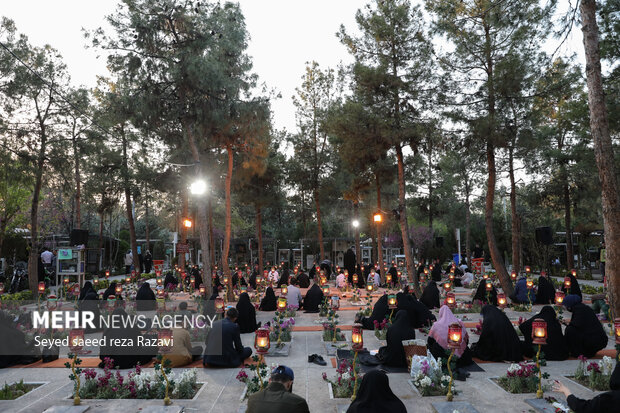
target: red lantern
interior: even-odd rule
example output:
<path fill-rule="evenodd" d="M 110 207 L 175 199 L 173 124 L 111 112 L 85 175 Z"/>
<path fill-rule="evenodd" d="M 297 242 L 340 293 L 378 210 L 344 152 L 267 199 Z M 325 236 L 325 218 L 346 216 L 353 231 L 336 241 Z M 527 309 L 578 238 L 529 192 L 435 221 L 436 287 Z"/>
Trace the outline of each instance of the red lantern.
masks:
<path fill-rule="evenodd" d="M 284 312 L 286 309 L 287 305 L 287 301 L 286 297 L 279 297 L 277 301 L 277 311 L 282 312 Z"/>
<path fill-rule="evenodd" d="M 392 282 L 392 276 L 391 274 L 387 274 L 386 277 L 386 282 L 387 284 L 391 284 Z"/>
<path fill-rule="evenodd" d="M 47 299 L 47 308 L 50 310 L 54 310 L 56 309 L 58 304 L 56 295 L 49 295 Z"/>
<path fill-rule="evenodd" d="M 497 296 L 498 306 L 503 309 L 504 308 L 505 308 L 507 304 L 506 295 L 503 293 L 498 293 Z"/>
<path fill-rule="evenodd" d="M 321 274 L 320 277 L 320 283 L 321 285 L 325 285 L 327 283 L 327 279 L 325 275 L 323 274 Z"/>
<path fill-rule="evenodd" d="M 199 289 L 199 291 L 200 295 L 204 295 L 206 292 L 206 288 L 204 284 L 200 284 Z"/>
<path fill-rule="evenodd" d="M 532 340 L 533 344 L 540 345 L 546 345 L 547 333 L 547 322 L 542 319 L 535 319 L 532 324 Z"/>
<path fill-rule="evenodd" d="M 281 294 L 286 295 L 288 292 L 288 287 L 285 285 L 284 284 L 281 288 Z"/>
<path fill-rule="evenodd" d="M 462 329 L 461 325 L 457 323 L 454 323 L 449 326 L 448 331 L 448 349 L 459 349 L 462 341 Z"/>
<path fill-rule="evenodd" d="M 46 287 L 45 286 L 45 281 L 44 283 L 43 281 L 38 283 L 38 293 L 40 294 L 44 294 L 45 292 Z"/>
<path fill-rule="evenodd" d="M 577 275 L 577 271 L 576 269 L 572 269 L 571 272 L 572 276 L 576 277 Z"/>
<path fill-rule="evenodd" d="M 388 297 L 388 308 L 391 309 L 396 309 L 397 307 L 397 299 L 395 294 L 389 294 Z"/>
<path fill-rule="evenodd" d="M 263 327 L 256 330 L 255 334 L 255 338 L 254 347 L 256 350 L 257 354 L 262 355 L 267 354 L 270 347 L 270 340 L 269 333 L 270 333 L 269 329 Z"/>
<path fill-rule="evenodd" d="M 567 275 L 564 279 L 564 286 L 567 290 L 571 288 L 571 278 L 568 276 Z"/>
<path fill-rule="evenodd" d="M 76 352 L 82 349 L 84 344 L 84 329 L 72 329 L 69 333 L 69 347 L 72 352 Z"/>
<path fill-rule="evenodd" d="M 516 280 L 517 276 L 517 275 L 516 271 L 511 271 L 511 280 L 514 280 L 512 281 Z"/>
<path fill-rule="evenodd" d="M 354 351 L 358 351 L 363 349 L 363 328 L 361 324 L 354 324 L 352 327 L 352 348 Z"/>
<path fill-rule="evenodd" d="M 446 295 L 446 305 L 450 308 L 452 309 L 456 307 L 456 303 L 455 294 L 452 292 L 448 292 Z"/>
<path fill-rule="evenodd" d="M 455 276 L 454 272 L 452 272 L 448 275 L 450 276 L 448 277 L 451 282 L 453 282 L 455 280 Z"/>
<path fill-rule="evenodd" d="M 424 268 L 424 275 L 427 276 L 428 276 L 429 272 L 428 268 Z"/>
<path fill-rule="evenodd" d="M 93 279 L 93 283 L 96 287 L 97 286 L 99 282 L 99 278 L 98 277 L 94 277 Z"/>
<path fill-rule="evenodd" d="M 218 297 L 215 298 L 215 304 L 216 312 L 219 313 L 223 313 L 224 311 L 224 300 L 223 298 L 218 296 Z"/>
<path fill-rule="evenodd" d="M 3 294 L 4 292 L 4 283 L 0 283 L 0 294 Z"/>
<path fill-rule="evenodd" d="M 165 281 L 161 278 L 163 277 L 157 277 L 156 280 L 156 285 L 159 286 L 163 286 L 163 281 Z"/>
<path fill-rule="evenodd" d="M 134 278 L 136 276 L 136 272 L 137 271 L 133 270 L 131 272 L 131 278 Z"/>
<path fill-rule="evenodd" d="M 368 292 L 372 292 L 374 288 L 373 284 L 372 283 L 368 283 L 366 286 L 366 288 Z"/>
<path fill-rule="evenodd" d="M 324 285 L 320 288 L 322 288 L 322 291 L 324 295 L 329 295 L 330 291 L 330 289 L 329 285 Z"/>
<path fill-rule="evenodd" d="M 192 275 L 190 278 L 190 282 L 192 289 L 195 289 L 195 276 Z"/>
<path fill-rule="evenodd" d="M 356 284 L 358 283 L 359 278 L 357 274 L 353 274 L 352 279 L 353 283 Z"/>
<path fill-rule="evenodd" d="M 565 293 L 562 291 L 556 291 L 555 296 L 555 304 L 558 305 L 558 306 L 563 304 L 563 301 L 565 297 Z"/>
<path fill-rule="evenodd" d="M 525 266 L 525 271 L 528 276 L 531 272 L 531 267 L 529 266 Z"/>
<path fill-rule="evenodd" d="M 108 269 L 107 271 L 106 269 L 105 274 L 106 279 L 108 279 L 110 275 L 110 271 Z"/>
<path fill-rule="evenodd" d="M 117 284 L 115 288 L 115 293 L 117 294 L 121 294 L 122 292 L 122 286 L 121 284 Z"/>
<path fill-rule="evenodd" d="M 449 282 L 447 282 L 443 284 L 443 287 L 445 291 L 451 291 L 452 287 L 451 288 L 451 283 Z"/>
<path fill-rule="evenodd" d="M 533 280 L 528 278 L 526 281 L 526 286 L 528 290 L 534 289 L 533 288 L 534 284 Z"/>
<path fill-rule="evenodd" d="M 162 288 L 158 289 L 157 290 L 157 297 L 160 298 L 164 298 L 165 294 L 165 290 Z"/>
<path fill-rule="evenodd" d="M 484 273 L 486 274 L 483 274 L 483 279 L 486 280 L 489 278 L 489 274 L 488 273 Z"/>
<path fill-rule="evenodd" d="M 486 291 L 492 291 L 493 289 L 493 285 L 491 281 L 487 281 L 485 285 Z"/>
<path fill-rule="evenodd" d="M 620 318 L 615 318 L 614 323 L 615 340 L 616 344 L 620 344 Z"/>
<path fill-rule="evenodd" d="M 171 329 L 162 329 L 158 331 L 158 345 L 160 354 L 165 354 L 171 351 L 173 343 L 173 333 Z"/>
<path fill-rule="evenodd" d="M 69 276 L 64 276 L 63 281 L 65 285 L 69 284 L 70 280 Z"/>
<path fill-rule="evenodd" d="M 109 309 L 114 309 L 116 302 L 116 296 L 114 295 L 109 295 L 107 300 L 107 304 Z"/>

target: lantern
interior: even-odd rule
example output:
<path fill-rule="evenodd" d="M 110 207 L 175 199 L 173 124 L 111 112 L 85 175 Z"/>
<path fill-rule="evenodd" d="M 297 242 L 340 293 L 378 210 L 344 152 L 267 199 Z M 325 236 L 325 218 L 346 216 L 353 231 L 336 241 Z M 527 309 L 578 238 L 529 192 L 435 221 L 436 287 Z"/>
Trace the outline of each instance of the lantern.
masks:
<path fill-rule="evenodd" d="M 525 266 L 525 271 L 528 276 L 531 272 L 531 267 L 529 266 Z"/>
<path fill-rule="evenodd" d="M 204 284 L 200 284 L 199 288 L 199 292 L 202 296 L 203 295 L 206 293 L 206 288 Z"/>
<path fill-rule="evenodd" d="M 491 281 L 487 281 L 485 284 L 486 291 L 492 291 L 493 289 L 493 285 Z"/>
<path fill-rule="evenodd" d="M 40 294 L 44 294 L 45 292 L 45 281 L 44 283 L 43 281 L 38 283 L 38 293 Z"/>
<path fill-rule="evenodd" d="M 614 323 L 615 340 L 616 344 L 620 344 L 620 318 L 615 318 Z"/>
<path fill-rule="evenodd" d="M 356 284 L 358 283 L 359 277 L 357 274 L 353 274 L 352 279 L 353 283 Z"/>
<path fill-rule="evenodd" d="M 262 277 L 260 275 L 256 275 L 256 283 L 259 284 L 262 282 Z"/>
<path fill-rule="evenodd" d="M 435 266 L 431 264 L 432 265 L 429 265 L 430 272 L 431 271 L 433 271 L 434 267 Z"/>
<path fill-rule="evenodd" d="M 449 279 L 451 282 L 455 280 L 455 276 L 454 272 L 451 272 L 449 275 Z"/>
<path fill-rule="evenodd" d="M 565 293 L 562 291 L 556 291 L 555 296 L 555 304 L 559 306 L 563 304 L 563 301 L 565 297 Z"/>
<path fill-rule="evenodd" d="M 255 338 L 254 347 L 256 350 L 257 354 L 262 355 L 267 354 L 270 347 L 270 339 L 269 335 L 270 331 L 266 328 L 258 328 L 255 333 Z"/>
<path fill-rule="evenodd" d="M 504 308 L 505 308 L 507 304 L 506 295 L 503 293 L 498 293 L 497 296 L 498 306 L 503 309 Z"/>
<path fill-rule="evenodd" d="M 158 339 L 158 344 L 159 350 L 161 354 L 165 354 L 169 352 L 172 348 L 173 342 L 173 333 L 171 329 L 162 329 L 158 331 L 157 337 Z"/>
<path fill-rule="evenodd" d="M 158 289 L 157 290 L 157 297 L 160 298 L 164 298 L 165 294 L 165 290 L 162 288 Z"/>
<path fill-rule="evenodd" d="M 93 279 L 93 283 L 95 286 L 98 285 L 99 281 L 99 278 L 98 277 L 94 277 Z"/>
<path fill-rule="evenodd" d="M 366 286 L 366 288 L 368 292 L 372 292 L 374 288 L 373 284 L 372 283 L 368 283 Z"/>
<path fill-rule="evenodd" d="M 451 283 L 449 282 L 445 282 L 443 286 L 445 291 L 451 291 Z"/>
<path fill-rule="evenodd" d="M 190 278 L 190 283 L 193 289 L 195 289 L 195 276 L 192 275 Z"/>
<path fill-rule="evenodd" d="M 330 289 L 329 285 L 324 285 L 323 284 L 322 289 L 324 295 L 328 295 L 330 291 Z"/>
<path fill-rule="evenodd" d="M 0 283 L 0 294 L 3 294 L 4 292 L 4 283 Z"/>
<path fill-rule="evenodd" d="M 224 300 L 223 298 L 218 296 L 218 297 L 215 298 L 215 304 L 216 312 L 221 314 L 222 313 L 224 312 Z"/>
<path fill-rule="evenodd" d="M 108 307 L 109 309 L 113 309 L 115 305 L 116 301 L 116 296 L 114 295 L 109 295 L 107 301 Z"/>
<path fill-rule="evenodd" d="M 320 283 L 321 285 L 325 285 L 327 283 L 327 279 L 325 275 L 323 274 L 321 274 L 320 277 Z"/>
<path fill-rule="evenodd" d="M 564 286 L 567 290 L 571 288 L 571 278 L 568 276 L 567 275 L 564 279 Z"/>
<path fill-rule="evenodd" d="M 452 309 L 456 307 L 456 303 L 455 294 L 452 292 L 448 292 L 446 295 L 446 305 L 450 308 Z"/>
<path fill-rule="evenodd" d="M 532 324 L 532 343 L 538 345 L 546 345 L 547 333 L 547 322 L 542 319 L 535 319 Z"/>
<path fill-rule="evenodd" d="M 285 285 L 284 284 L 281 288 L 281 294 L 287 294 L 288 292 L 288 287 Z"/>
<path fill-rule="evenodd" d="M 217 276 L 216 272 L 214 270 L 212 273 L 212 278 L 214 281 Z M 257 276 L 257 280 L 259 278 L 258 274 Z"/>
<path fill-rule="evenodd" d="M 382 222 L 382 217 L 381 213 L 377 212 L 373 214 L 373 221 L 378 224 Z"/>
<path fill-rule="evenodd" d="M 247 291 L 247 286 L 241 286 L 240 289 L 241 293 L 246 293 Z"/>
<path fill-rule="evenodd" d="M 388 308 L 391 309 L 396 309 L 397 307 L 397 299 L 395 294 L 389 294 L 388 297 Z"/>
<path fill-rule="evenodd" d="M 426 281 L 426 278 L 424 274 L 421 274 L 420 277 L 420 282 L 423 283 Z"/>
<path fill-rule="evenodd" d="M 131 278 L 134 278 L 136 275 L 136 271 L 134 270 L 132 270 L 131 274 Z"/>
<path fill-rule="evenodd" d="M 483 279 L 486 280 L 489 278 L 489 274 L 488 273 L 484 273 L 483 275 Z"/>
<path fill-rule="evenodd" d="M 428 276 L 429 272 L 428 268 L 424 268 L 424 275 L 427 276 Z"/>
<path fill-rule="evenodd" d="M 284 312 L 286 309 L 287 305 L 287 301 L 286 297 L 279 297 L 277 301 L 277 310 L 280 312 Z"/>
<path fill-rule="evenodd" d="M 391 274 L 387 274 L 386 277 L 386 283 L 391 284 L 392 282 L 392 276 Z"/>
<path fill-rule="evenodd" d="M 511 271 L 511 272 L 510 276 L 512 281 L 515 281 L 517 277 L 517 275 L 516 271 Z"/>
<path fill-rule="evenodd" d="M 163 281 L 162 277 L 158 277 L 157 276 L 156 281 L 157 286 L 163 286 Z"/>
<path fill-rule="evenodd" d="M 226 274 L 223 278 L 223 282 L 226 286 L 228 284 L 229 278 Z"/>
<path fill-rule="evenodd" d="M 64 276 L 63 281 L 66 286 L 70 281 L 70 280 L 69 276 Z"/>
<path fill-rule="evenodd" d="M 53 310 L 57 308 L 57 296 L 55 295 L 49 295 L 47 299 L 47 306 L 49 310 Z"/>
<path fill-rule="evenodd" d="M 72 329 L 69 333 L 69 347 L 72 352 L 76 352 L 82 349 L 84 344 L 84 329 Z"/>
<path fill-rule="evenodd" d="M 462 340 L 462 329 L 461 325 L 457 323 L 454 323 L 449 326 L 448 331 L 448 348 L 454 350 L 460 348 Z"/>
<path fill-rule="evenodd" d="M 358 351 L 362 349 L 363 347 L 363 328 L 361 324 L 354 324 L 352 327 L 352 348 L 354 351 Z"/>
<path fill-rule="evenodd" d="M 577 275 L 577 271 L 576 269 L 572 269 L 571 272 L 572 276 L 576 277 Z"/>
<path fill-rule="evenodd" d="M 126 276 L 125 279 L 125 283 L 128 284 L 131 282 L 131 278 L 130 276 Z"/>
<path fill-rule="evenodd" d="M 109 278 L 110 274 L 110 272 L 111 271 L 107 270 L 106 269 L 105 274 L 106 279 Z"/>
<path fill-rule="evenodd" d="M 121 294 L 122 292 L 122 285 L 118 284 L 117 284 L 115 288 L 115 293 L 117 294 Z"/>
<path fill-rule="evenodd" d="M 335 295 L 331 297 L 331 308 L 334 310 L 338 310 L 339 308 L 339 300 L 340 300 L 338 296 L 336 295 Z"/>
<path fill-rule="evenodd" d="M 534 283 L 532 279 L 528 278 L 526 281 L 526 286 L 528 290 L 529 290 L 533 289 Z"/>

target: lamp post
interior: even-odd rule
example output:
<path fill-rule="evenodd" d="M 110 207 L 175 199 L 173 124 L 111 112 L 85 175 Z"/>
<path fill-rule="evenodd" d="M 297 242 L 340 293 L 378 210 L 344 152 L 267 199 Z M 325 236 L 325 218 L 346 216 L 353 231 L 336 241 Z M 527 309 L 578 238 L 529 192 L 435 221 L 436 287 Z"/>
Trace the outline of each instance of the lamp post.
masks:
<path fill-rule="evenodd" d="M 356 365 L 356 359 L 359 351 L 363 350 L 363 328 L 361 324 L 354 324 L 352 327 L 352 351 L 354 352 L 353 367 L 352 366 L 355 379 L 354 384 L 353 394 L 351 397 L 351 401 L 354 401 L 356 397 L 357 386 L 358 376 L 355 369 Z"/>
<path fill-rule="evenodd" d="M 171 404 L 171 401 L 169 397 L 169 390 L 170 384 L 169 380 L 167 376 L 165 364 L 165 355 L 171 350 L 172 344 L 173 335 L 172 330 L 168 329 L 163 329 L 158 332 L 158 342 L 160 353 L 162 354 L 161 363 L 160 367 L 166 384 L 165 386 L 165 390 L 164 405 L 167 406 Z"/>
<path fill-rule="evenodd" d="M 542 384 L 542 374 L 540 366 L 540 354 L 542 345 L 546 345 L 547 333 L 547 323 L 542 319 L 535 319 L 532 324 L 532 340 L 533 344 L 538 345 L 538 351 L 536 357 L 536 364 L 538 371 L 539 376 L 538 379 L 538 388 L 536 396 L 539 400 L 543 397 Z"/>
<path fill-rule="evenodd" d="M 451 351 L 447 364 L 448 369 L 450 376 L 450 380 L 448 390 L 446 397 L 446 401 L 453 401 L 453 396 L 452 391 L 453 375 L 452 370 L 450 366 L 451 360 L 453 356 L 456 349 L 460 348 L 462 340 L 462 330 L 461 325 L 457 323 L 454 323 L 449 326 L 448 331 L 448 347 Z"/>

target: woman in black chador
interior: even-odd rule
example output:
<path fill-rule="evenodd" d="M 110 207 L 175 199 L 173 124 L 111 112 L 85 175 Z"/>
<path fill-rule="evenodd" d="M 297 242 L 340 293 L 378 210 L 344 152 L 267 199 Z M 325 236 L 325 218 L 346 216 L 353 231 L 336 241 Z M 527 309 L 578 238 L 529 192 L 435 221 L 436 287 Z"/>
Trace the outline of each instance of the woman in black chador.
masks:
<path fill-rule="evenodd" d="M 573 395 L 567 387 L 560 382 L 556 381 L 553 386 L 553 391 L 563 393 L 567 398 L 567 403 L 572 412 L 579 413 L 590 413 L 613 412 L 617 412 L 620 405 L 620 363 L 616 363 L 615 367 L 610 378 L 609 385 L 610 391 L 602 393 L 589 400 L 581 399 Z"/>
<path fill-rule="evenodd" d="M 100 318 L 99 297 L 97 292 L 90 281 L 87 281 L 82 288 L 78 300 L 79 304 L 78 305 L 79 311 L 83 311 L 92 312 L 94 316 L 93 324 L 96 325 L 94 329 L 87 327 L 85 331 L 86 333 L 90 333 L 95 332 L 101 330 L 100 325 Z"/>
<path fill-rule="evenodd" d="M 557 361 L 561 361 L 566 360 L 569 356 L 569 351 L 567 343 L 563 333 L 561 325 L 556 316 L 555 310 L 550 306 L 544 306 L 540 312 L 519 326 L 520 331 L 523 333 L 525 344 L 525 356 L 532 357 L 535 350 L 532 341 L 532 324 L 535 319 L 540 318 L 547 322 L 547 344 L 542 346 L 541 348 L 546 360 Z"/>
<path fill-rule="evenodd" d="M 553 304 L 555 300 L 555 294 L 556 292 L 555 287 L 546 274 L 544 276 L 542 273 L 538 279 L 538 288 L 536 294 L 535 304 Z"/>
<path fill-rule="evenodd" d="M 565 338 L 571 355 L 575 357 L 583 355 L 589 358 L 593 357 L 598 351 L 606 347 L 608 340 L 607 335 L 592 308 L 582 303 L 580 297 L 576 295 L 569 295 L 564 298 L 563 304 L 566 309 L 572 313 L 571 320 L 565 329 Z"/>
<path fill-rule="evenodd" d="M 304 273 L 306 272 L 301 271 L 301 272 L 297 277 L 299 288 L 307 288 L 310 286 L 310 282 L 309 277 Z"/>
<path fill-rule="evenodd" d="M 30 364 L 35 362 L 40 359 L 40 356 L 36 356 L 34 341 L 27 343 L 26 336 L 15 324 L 11 315 L 4 311 L 0 311 L 0 336 L 2 337 L 0 341 L 0 369 L 19 364 Z"/>
<path fill-rule="evenodd" d="M 381 323 L 384 319 L 389 317 L 388 298 L 386 294 L 385 294 L 379 298 L 373 307 L 370 317 L 366 317 L 356 318 L 355 323 L 361 323 L 364 329 L 374 330 L 374 321 Z"/>
<path fill-rule="evenodd" d="M 168 272 L 165 277 L 163 285 L 166 289 L 170 285 L 172 285 L 172 288 L 175 288 L 178 283 L 178 282 L 177 278 L 173 276 L 172 272 Z"/>
<path fill-rule="evenodd" d="M 521 343 L 517 334 L 512 324 L 506 315 L 502 311 L 491 305 L 485 305 L 481 312 L 483 316 L 482 331 L 478 342 L 472 345 L 472 349 L 474 356 L 482 360 L 499 362 L 504 361 L 521 362 L 523 358 Z"/>
<path fill-rule="evenodd" d="M 289 284 L 289 280 L 290 274 L 288 269 L 286 267 L 282 272 L 282 274 L 279 279 L 277 285 L 278 288 L 282 288 L 280 287 L 284 285 L 288 286 Z"/>
<path fill-rule="evenodd" d="M 583 299 L 581 290 L 578 282 L 576 278 L 570 273 L 566 275 L 571 278 L 571 284 L 569 289 L 567 289 L 563 282 L 561 289 L 565 294 L 566 296 L 571 295 L 576 295 Z"/>
<path fill-rule="evenodd" d="M 439 292 L 437 285 L 435 281 L 429 281 L 422 294 L 419 301 L 423 303 L 428 309 L 438 308 L 440 307 Z"/>
<path fill-rule="evenodd" d="M 486 289 L 486 280 L 482 279 L 479 283 L 478 287 L 474 296 L 472 300 L 480 300 L 484 304 L 489 304 L 497 306 L 497 292 L 495 287 L 493 284 L 492 290 L 487 292 Z"/>
<path fill-rule="evenodd" d="M 115 289 L 117 284 L 115 283 L 117 282 L 112 282 L 105 291 L 103 295 L 103 301 L 106 301 L 110 295 L 114 295 L 116 294 Z M 120 297 L 116 297 L 117 299 Z"/>
<path fill-rule="evenodd" d="M 139 311 L 153 311 L 156 307 L 156 300 L 155 295 L 150 286 L 148 282 L 144 282 L 137 292 L 136 297 L 136 303 L 137 301 L 136 309 Z"/>
<path fill-rule="evenodd" d="M 239 313 L 239 315 L 236 321 L 240 328 L 240 333 L 253 333 L 258 327 L 256 320 L 256 313 L 254 305 L 251 303 L 249 295 L 247 293 L 243 293 L 239 296 L 239 300 L 236 306 Z"/>
<path fill-rule="evenodd" d="M 407 361 L 402 341 L 405 340 L 415 339 L 415 330 L 411 325 L 407 311 L 400 310 L 396 315 L 391 326 L 388 329 L 386 338 L 388 345 L 380 348 L 377 356 L 385 366 L 401 367 L 407 367 Z"/>
<path fill-rule="evenodd" d="M 304 298 L 303 303 L 303 308 L 305 309 L 304 313 L 319 313 L 319 306 L 323 303 L 324 295 L 321 289 L 317 284 L 313 284 L 307 292 Z"/>
<path fill-rule="evenodd" d="M 432 325 L 436 318 L 425 305 L 416 299 L 413 295 L 404 293 L 399 293 L 396 295 L 397 301 L 397 310 L 403 310 L 407 311 L 412 327 L 417 328 L 427 327 Z"/>
<path fill-rule="evenodd" d="M 264 311 L 275 311 L 276 309 L 276 297 L 272 287 L 268 287 L 265 293 L 264 297 L 261 301 L 259 308 L 259 310 Z"/>
<path fill-rule="evenodd" d="M 372 370 L 364 375 L 357 393 L 357 397 L 350 405 L 345 413 L 373 413 L 377 412 L 396 413 L 407 413 L 406 408 L 402 401 L 393 393 L 389 385 L 389 380 L 387 374 L 380 370 Z"/>
<path fill-rule="evenodd" d="M 137 336 L 141 335 L 138 326 L 130 327 L 130 323 L 125 320 L 129 317 L 123 308 L 116 308 L 112 315 L 118 319 L 117 323 L 121 326 L 117 328 L 110 327 L 104 331 L 103 336 L 107 345 L 100 347 L 100 358 L 102 361 L 99 366 L 103 368 L 103 360 L 107 357 L 114 360 L 114 366 L 123 369 L 132 368 L 139 364 L 143 365 L 151 361 L 155 354 L 157 354 L 157 347 L 138 346 Z M 117 341 L 117 339 L 126 344 L 125 346 L 119 346 L 109 344 Z M 129 327 L 122 327 L 126 322 Z"/>

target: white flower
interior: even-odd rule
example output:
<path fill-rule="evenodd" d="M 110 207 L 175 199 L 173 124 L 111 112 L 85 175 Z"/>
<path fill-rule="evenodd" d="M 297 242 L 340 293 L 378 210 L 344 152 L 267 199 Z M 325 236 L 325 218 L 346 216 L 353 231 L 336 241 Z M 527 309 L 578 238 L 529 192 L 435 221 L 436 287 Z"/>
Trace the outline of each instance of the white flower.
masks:
<path fill-rule="evenodd" d="M 441 380 L 448 383 L 450 380 L 450 376 L 445 375 L 441 377 Z"/>
<path fill-rule="evenodd" d="M 513 373 L 514 373 L 520 370 L 521 366 L 520 368 L 519 364 L 513 364 L 515 363 L 511 364 L 509 368 L 508 367 L 508 372 Z"/>
<path fill-rule="evenodd" d="M 607 375 L 611 375 L 612 371 L 614 367 L 612 359 L 608 356 L 604 356 L 601 362 L 600 361 L 600 366 L 603 374 Z"/>
<path fill-rule="evenodd" d="M 427 387 L 431 385 L 432 383 L 432 379 L 431 381 L 430 377 L 424 377 L 420 382 L 421 387 Z"/>
<path fill-rule="evenodd" d="M 346 372 L 341 375 L 342 380 L 349 380 L 351 377 L 349 373 Z"/>

